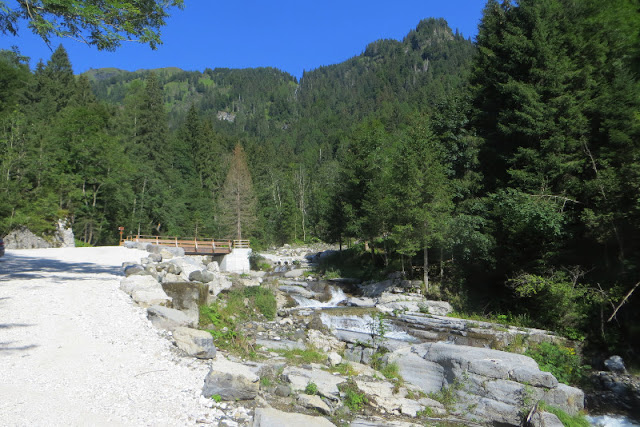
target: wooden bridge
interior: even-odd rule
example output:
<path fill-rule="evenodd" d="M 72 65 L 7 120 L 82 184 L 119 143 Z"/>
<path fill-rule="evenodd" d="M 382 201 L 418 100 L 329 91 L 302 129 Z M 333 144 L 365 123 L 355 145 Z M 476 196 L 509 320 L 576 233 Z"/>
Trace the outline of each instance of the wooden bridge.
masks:
<path fill-rule="evenodd" d="M 134 236 L 127 236 L 126 239 L 121 239 L 121 246 L 126 241 L 157 244 L 162 246 L 179 247 L 183 248 L 186 255 L 220 255 L 229 254 L 235 248 L 243 249 L 250 248 L 250 244 L 249 240 L 218 240 L 202 238 L 196 238 L 182 239 L 177 237 L 149 236 L 138 235 Z"/>

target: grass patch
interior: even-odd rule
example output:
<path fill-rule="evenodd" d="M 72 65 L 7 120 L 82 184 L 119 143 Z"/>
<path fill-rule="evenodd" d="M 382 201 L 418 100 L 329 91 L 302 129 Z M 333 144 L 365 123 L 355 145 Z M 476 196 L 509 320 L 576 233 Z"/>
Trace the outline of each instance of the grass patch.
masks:
<path fill-rule="evenodd" d="M 357 375 L 357 373 L 351 364 L 347 363 L 341 363 L 328 369 L 331 372 L 336 372 L 343 376 L 349 377 Z"/>
<path fill-rule="evenodd" d="M 571 385 L 576 385 L 582 383 L 591 367 L 588 365 L 583 365 L 581 357 L 575 352 L 575 349 L 546 342 L 544 342 L 528 349 L 524 354 L 533 358 L 538 364 L 541 370 L 552 373 L 560 382 Z"/>
<path fill-rule="evenodd" d="M 540 402 L 539 408 L 545 411 L 556 415 L 565 427 L 590 427 L 590 424 L 582 413 L 574 416 L 570 415 L 562 410 L 558 408 L 548 405 L 544 402 Z"/>
<path fill-rule="evenodd" d="M 318 387 L 315 383 L 311 382 L 309 382 L 306 387 L 305 390 L 305 394 L 310 395 L 316 395 L 318 391 Z"/>
<path fill-rule="evenodd" d="M 458 403 L 459 399 L 458 392 L 464 389 L 464 380 L 456 379 L 453 383 L 446 387 L 444 387 L 439 391 L 428 395 L 431 399 L 435 400 L 443 404 L 447 411 L 451 411 L 456 403 Z"/>
<path fill-rule="evenodd" d="M 272 291 L 266 288 L 258 287 L 250 287 L 232 291 L 225 294 L 220 294 L 215 302 L 208 306 L 201 306 L 199 322 L 200 326 L 206 329 L 213 337 L 217 347 L 245 357 L 256 358 L 257 354 L 252 344 L 242 333 L 244 322 L 260 319 L 274 320 L 276 312 L 276 302 Z"/>
<path fill-rule="evenodd" d="M 512 326 L 528 328 L 534 327 L 536 326 L 532 320 L 526 315 L 515 315 L 511 313 L 505 314 L 492 314 L 492 313 L 485 315 L 456 311 L 454 311 L 446 315 L 449 317 L 457 318 L 475 321 L 485 322 L 501 324 L 507 326 Z"/>
<path fill-rule="evenodd" d="M 357 386 L 355 382 L 351 378 L 345 383 L 343 383 L 337 386 L 345 395 L 343 402 L 345 406 L 349 408 L 353 412 L 358 412 L 362 410 L 367 403 L 368 405 L 368 400 L 364 393 Z"/>
<path fill-rule="evenodd" d="M 323 363 L 326 359 L 326 355 L 313 348 L 308 348 L 303 350 L 301 349 L 275 349 L 271 350 L 286 358 L 288 363 L 295 365 L 307 364 L 314 363 Z"/>

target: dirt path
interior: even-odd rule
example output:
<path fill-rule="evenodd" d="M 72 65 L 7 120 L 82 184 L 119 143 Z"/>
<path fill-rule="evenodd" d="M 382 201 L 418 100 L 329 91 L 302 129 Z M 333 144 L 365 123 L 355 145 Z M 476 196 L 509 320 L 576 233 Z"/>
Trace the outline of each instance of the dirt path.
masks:
<path fill-rule="evenodd" d="M 120 266 L 123 261 L 139 261 L 145 252 L 117 247 L 23 250 L 7 250 L 7 255 L 0 259 L 0 425 L 193 425 L 207 411 L 200 402 L 200 392 L 207 369 L 205 362 L 176 356 L 169 343 L 148 321 L 144 310 L 133 304 L 130 298 L 118 288 L 122 275 Z"/>

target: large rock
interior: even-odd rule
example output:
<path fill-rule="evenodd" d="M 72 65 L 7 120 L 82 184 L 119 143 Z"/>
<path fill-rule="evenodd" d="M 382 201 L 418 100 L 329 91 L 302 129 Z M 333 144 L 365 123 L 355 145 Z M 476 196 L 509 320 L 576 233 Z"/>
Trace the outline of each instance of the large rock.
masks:
<path fill-rule="evenodd" d="M 55 238 L 58 243 L 55 245 L 56 247 L 67 248 L 75 247 L 75 237 L 72 229 L 70 224 L 65 220 L 60 219 L 56 226 L 56 231 Z"/>
<path fill-rule="evenodd" d="M 134 291 L 145 290 L 158 289 L 162 289 L 161 285 L 156 279 L 149 275 L 132 275 L 127 277 L 120 282 L 120 289 L 131 296 Z"/>
<path fill-rule="evenodd" d="M 604 363 L 605 367 L 610 371 L 615 373 L 624 374 L 626 373 L 626 368 L 623 359 L 619 355 L 614 355 L 607 359 Z"/>
<path fill-rule="evenodd" d="M 36 235 L 25 227 L 21 227 L 10 232 L 4 238 L 5 249 L 34 249 L 49 248 L 53 247 L 52 243 Z"/>
<path fill-rule="evenodd" d="M 416 417 L 418 411 L 424 410 L 428 406 L 434 414 L 443 415 L 445 412 L 444 406 L 439 402 L 428 398 L 423 398 L 419 400 L 407 399 L 408 389 L 403 387 L 396 391 L 394 385 L 387 381 L 382 381 L 364 377 L 356 377 L 354 380 L 359 389 L 372 399 L 370 403 L 376 407 L 381 408 L 390 413 L 396 413 Z"/>
<path fill-rule="evenodd" d="M 296 426 L 313 427 L 335 427 L 335 425 L 325 418 L 318 416 L 312 416 L 294 413 L 289 413 L 270 408 L 256 408 L 254 418 L 253 427 L 292 427 Z"/>
<path fill-rule="evenodd" d="M 332 411 L 330 407 L 317 395 L 313 395 L 301 394 L 298 398 L 298 403 L 307 408 L 316 410 L 325 415 L 331 415 Z"/>
<path fill-rule="evenodd" d="M 180 247 L 175 247 L 165 246 L 153 244 L 149 244 L 145 247 L 148 252 L 157 254 L 161 255 L 163 259 L 170 259 L 176 257 L 184 257 L 185 253 L 184 249 Z"/>
<path fill-rule="evenodd" d="M 530 427 L 564 427 L 564 424 L 559 420 L 557 416 L 551 413 L 543 411 L 536 411 L 532 416 L 529 423 Z"/>
<path fill-rule="evenodd" d="M 179 274 L 186 280 L 188 281 L 191 273 L 195 271 L 200 271 L 206 268 L 202 263 L 196 260 L 191 257 L 178 257 L 178 258 L 169 259 L 168 263 L 175 265 L 180 272 Z"/>
<path fill-rule="evenodd" d="M 214 395 L 219 395 L 222 400 L 230 401 L 254 399 L 259 391 L 259 377 L 250 370 L 247 366 L 227 360 L 218 355 L 216 359 L 212 362 L 211 368 L 205 379 L 202 394 L 206 397 L 210 397 Z"/>
<path fill-rule="evenodd" d="M 516 425 L 520 423 L 520 413 L 525 410 L 528 401 L 542 400 L 571 414 L 575 414 L 584 408 L 584 395 L 581 390 L 561 384 L 549 373 L 540 371 L 534 359 L 521 355 L 483 348 L 472 347 L 439 342 L 416 345 L 408 349 L 396 350 L 387 357 L 388 361 L 398 363 L 401 374 L 406 381 L 419 387 L 427 393 L 457 384 L 460 400 L 458 407 L 459 411 L 490 422 Z M 420 359 L 425 360 L 422 365 Z"/>
<path fill-rule="evenodd" d="M 176 327 L 173 332 L 173 337 L 176 343 L 177 347 L 184 351 L 188 355 L 203 359 L 212 359 L 216 357 L 216 348 L 214 344 L 212 335 L 205 331 L 183 327 Z"/>
<path fill-rule="evenodd" d="M 219 274 L 211 281 L 207 283 L 209 290 L 208 292 L 209 296 L 209 302 L 214 299 L 215 299 L 218 294 L 224 290 L 231 288 L 233 284 L 225 275 Z"/>
<path fill-rule="evenodd" d="M 181 311 L 163 306 L 157 305 L 147 308 L 147 316 L 154 326 L 161 329 L 173 330 L 178 327 L 193 326 L 193 322 L 186 314 Z"/>
<path fill-rule="evenodd" d="M 283 373 L 283 377 L 290 383 L 293 390 L 300 392 L 304 391 L 309 383 L 313 383 L 317 385 L 318 389 L 318 394 L 322 396 L 335 401 L 339 400 L 339 394 L 338 385 L 346 381 L 344 378 L 333 375 L 326 371 L 314 368 L 308 369 L 290 366 L 284 369 Z"/>
<path fill-rule="evenodd" d="M 142 307 L 147 308 L 156 305 L 163 306 L 167 306 L 171 304 L 171 298 L 160 288 L 152 288 L 154 289 L 137 290 L 133 291 L 131 295 L 132 299 L 138 304 Z"/>
<path fill-rule="evenodd" d="M 191 272 L 189 275 L 189 280 L 203 283 L 207 283 L 212 281 L 216 278 L 215 274 L 207 270 L 198 270 Z"/>
<path fill-rule="evenodd" d="M 124 273 L 126 277 L 128 277 L 134 275 L 150 275 L 143 265 L 137 264 L 132 264 L 134 265 L 129 265 L 124 268 Z"/>
<path fill-rule="evenodd" d="M 309 329 L 307 332 L 307 343 L 311 346 L 326 353 L 328 353 L 332 351 L 341 352 L 345 349 L 346 343 L 330 335 L 323 334 L 323 333 L 315 329 Z"/>

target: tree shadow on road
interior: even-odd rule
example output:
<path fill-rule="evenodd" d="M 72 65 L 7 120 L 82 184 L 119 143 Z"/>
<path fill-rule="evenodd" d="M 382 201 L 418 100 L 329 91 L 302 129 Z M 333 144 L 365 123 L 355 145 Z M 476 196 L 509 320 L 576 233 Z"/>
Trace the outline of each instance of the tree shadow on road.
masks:
<path fill-rule="evenodd" d="M 66 262 L 54 259 L 25 256 L 9 253 L 4 257 L 0 259 L 0 282 L 12 280 L 25 280 L 43 278 L 50 278 L 54 281 L 58 281 L 60 277 L 51 277 L 51 273 L 73 273 L 78 275 L 69 275 L 64 277 L 65 280 L 83 280 L 82 274 L 103 274 L 122 275 L 122 268 L 119 266 L 106 266 L 92 263 L 82 262 Z"/>

